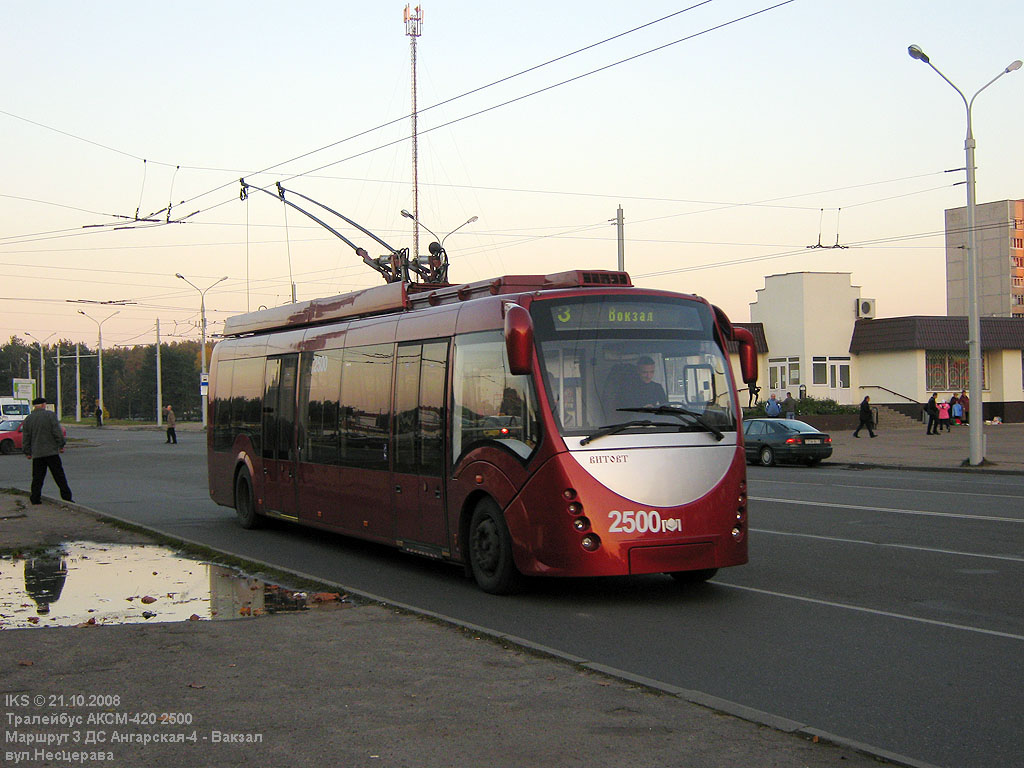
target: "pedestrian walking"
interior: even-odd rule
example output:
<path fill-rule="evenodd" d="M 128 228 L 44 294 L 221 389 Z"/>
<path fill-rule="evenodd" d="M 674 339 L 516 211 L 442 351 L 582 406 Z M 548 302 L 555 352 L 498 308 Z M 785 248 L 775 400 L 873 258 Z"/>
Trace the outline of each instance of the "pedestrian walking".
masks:
<path fill-rule="evenodd" d="M 32 477 L 30 495 L 30 502 L 37 505 L 41 503 L 41 492 L 48 469 L 58 487 L 62 500 L 73 501 L 72 492 L 67 481 L 60 456 L 64 452 L 66 440 L 56 414 L 46 409 L 46 397 L 38 397 L 33 400 L 34 409 L 25 419 L 22 426 L 23 442 L 23 452 L 32 463 Z"/>
<path fill-rule="evenodd" d="M 938 434 L 938 418 L 937 393 L 933 393 L 925 406 L 924 411 L 927 416 L 927 426 L 926 435 Z"/>
<path fill-rule="evenodd" d="M 857 428 L 854 432 L 852 437 L 859 438 L 859 433 L 862 428 L 866 428 L 871 438 L 876 437 L 873 427 L 873 413 L 870 404 L 870 400 L 869 396 L 865 396 L 860 405 L 859 418 L 859 424 Z"/>
<path fill-rule="evenodd" d="M 944 401 L 937 404 L 939 425 L 937 430 L 941 431 L 944 427 L 947 432 L 951 431 L 950 422 L 951 405 L 947 402 Z"/>
<path fill-rule="evenodd" d="M 784 400 L 782 404 L 782 411 L 785 415 L 785 419 L 795 419 L 797 407 L 796 401 L 792 396 L 790 392 L 787 392 Z"/>
<path fill-rule="evenodd" d="M 94 412 L 96 423 L 96 427 L 99 428 L 103 426 L 103 412 L 102 406 L 98 398 L 95 402 L 95 412 Z"/>
<path fill-rule="evenodd" d="M 775 394 L 771 394 L 770 398 L 765 404 L 765 412 L 768 417 L 774 418 L 779 416 L 782 410 L 781 405 L 777 399 Z"/>
<path fill-rule="evenodd" d="M 177 444 L 176 431 L 175 432 L 176 418 L 172 406 L 169 405 L 165 407 L 167 428 L 166 431 L 167 438 L 165 443 L 172 444 Z"/>

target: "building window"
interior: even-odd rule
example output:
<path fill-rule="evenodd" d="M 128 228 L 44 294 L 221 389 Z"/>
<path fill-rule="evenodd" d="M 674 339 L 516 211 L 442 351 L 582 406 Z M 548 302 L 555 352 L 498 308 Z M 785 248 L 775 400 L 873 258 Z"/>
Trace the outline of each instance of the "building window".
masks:
<path fill-rule="evenodd" d="M 952 351 L 926 350 L 926 387 L 929 392 L 957 391 L 966 390 L 969 386 L 969 370 L 968 353 L 964 351 Z M 982 388 L 987 390 L 987 368 L 983 353 L 982 358 Z"/>
<path fill-rule="evenodd" d="M 1015 286 L 1024 286 L 1024 277 L 1012 277 L 1012 284 Z"/>
<path fill-rule="evenodd" d="M 786 358 L 769 358 L 769 389 L 774 390 L 784 389 L 788 386 L 800 385 L 801 381 L 800 374 L 800 357 L 790 357 Z"/>
<path fill-rule="evenodd" d="M 789 385 L 798 385 L 801 383 L 800 374 L 800 361 L 799 357 L 789 357 Z"/>
<path fill-rule="evenodd" d="M 1013 248 L 1020 249 L 1024 248 L 1024 238 L 1020 237 L 1014 237 L 1013 240 Z"/>
<path fill-rule="evenodd" d="M 825 357 L 812 357 L 812 384 L 817 385 L 827 385 L 827 363 Z"/>
<path fill-rule="evenodd" d="M 1024 267 L 1024 257 L 1015 257 L 1011 257 L 1013 266 L 1018 267 Z"/>

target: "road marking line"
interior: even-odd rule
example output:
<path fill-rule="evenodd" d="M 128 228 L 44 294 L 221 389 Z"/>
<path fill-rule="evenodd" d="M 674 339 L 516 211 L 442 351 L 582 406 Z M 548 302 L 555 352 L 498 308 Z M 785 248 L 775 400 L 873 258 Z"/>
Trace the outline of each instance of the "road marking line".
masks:
<path fill-rule="evenodd" d="M 1024 641 L 1024 635 L 1016 634 L 912 616 L 886 611 L 802 596 L 772 591 L 759 588 L 727 583 L 719 580 L 710 583 L 720 586 L 761 594 L 847 610 L 909 621 L 982 634 L 1015 640 Z"/>
<path fill-rule="evenodd" d="M 911 515 L 944 517 L 984 521 L 990 521 L 1014 523 L 1024 523 L 1024 519 L 950 513 L 916 510 L 842 504 L 825 502 L 750 496 L 749 499 L 753 501 L 760 501 L 772 503 L 801 505 L 808 506 L 817 506 L 864 511 L 885 512 Z"/>
<path fill-rule="evenodd" d="M 860 490 L 877 490 L 895 492 L 941 494 L 945 496 L 955 495 L 960 496 L 980 496 L 986 498 L 1003 498 L 1024 501 L 1024 496 L 1017 494 L 997 494 L 978 492 L 970 492 L 950 490 L 936 490 L 859 485 L 851 484 L 841 484 L 769 480 L 757 479 L 757 483 L 793 485 L 808 487 L 849 488 Z"/>
<path fill-rule="evenodd" d="M 774 535 L 800 537 L 845 543 L 849 543 L 936 553 L 1001 560 L 1016 562 L 1024 562 L 1024 557 L 1005 555 L 984 554 L 892 543 L 878 542 L 792 532 L 787 532 L 764 529 L 750 528 L 752 532 Z"/>

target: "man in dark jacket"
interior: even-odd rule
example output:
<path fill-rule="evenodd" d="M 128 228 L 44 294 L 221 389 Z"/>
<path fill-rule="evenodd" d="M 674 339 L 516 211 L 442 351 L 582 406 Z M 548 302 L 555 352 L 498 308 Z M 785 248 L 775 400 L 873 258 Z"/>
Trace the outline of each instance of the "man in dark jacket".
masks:
<path fill-rule="evenodd" d="M 933 393 L 925 406 L 924 411 L 928 418 L 926 434 L 930 435 L 935 434 L 939 434 L 938 427 L 938 420 L 937 393 Z"/>
<path fill-rule="evenodd" d="M 42 488 L 48 468 L 57 485 L 62 499 L 72 501 L 72 492 L 68 484 L 59 454 L 63 453 L 66 442 L 62 429 L 55 414 L 46 409 L 46 400 L 43 396 L 33 400 L 34 409 L 25 420 L 22 427 L 23 439 L 23 452 L 32 462 L 32 477 L 30 497 L 31 504 L 40 504 Z"/>
<path fill-rule="evenodd" d="M 865 396 L 860 405 L 859 418 L 859 425 L 852 435 L 856 438 L 859 438 L 859 433 L 862 428 L 866 428 L 871 438 L 877 437 L 873 431 L 873 414 L 870 405 L 870 400 L 869 396 Z"/>

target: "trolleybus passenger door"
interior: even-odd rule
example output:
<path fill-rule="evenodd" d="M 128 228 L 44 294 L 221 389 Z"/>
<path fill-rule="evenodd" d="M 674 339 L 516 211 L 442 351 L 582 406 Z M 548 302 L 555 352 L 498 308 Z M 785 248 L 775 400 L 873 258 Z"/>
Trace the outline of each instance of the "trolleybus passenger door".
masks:
<path fill-rule="evenodd" d="M 296 381 L 298 355 L 268 358 L 266 366 L 263 407 L 262 468 L 264 509 L 290 517 L 296 517 L 296 475 L 297 453 L 295 445 Z"/>
<path fill-rule="evenodd" d="M 393 478 L 395 537 L 401 545 L 414 549 L 421 544 L 430 549 L 446 550 L 448 538 L 444 486 L 446 375 L 448 352 L 448 341 L 433 341 L 424 343 L 399 344 L 396 362 L 396 375 L 393 438 L 394 453 Z"/>

